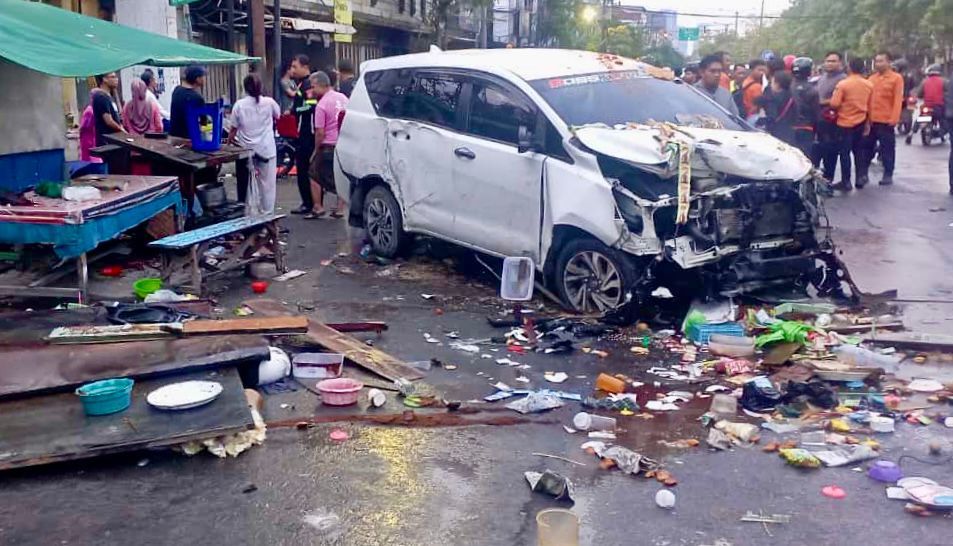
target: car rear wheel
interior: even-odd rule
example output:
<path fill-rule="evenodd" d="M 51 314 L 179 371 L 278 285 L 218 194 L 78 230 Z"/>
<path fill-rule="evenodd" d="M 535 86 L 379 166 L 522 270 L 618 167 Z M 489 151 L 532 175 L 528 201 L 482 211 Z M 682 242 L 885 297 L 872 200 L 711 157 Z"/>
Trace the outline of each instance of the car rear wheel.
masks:
<path fill-rule="evenodd" d="M 408 237 L 403 227 L 402 213 L 396 200 L 390 191 L 382 186 L 376 186 L 367 193 L 364 201 L 363 214 L 366 235 L 375 253 L 380 256 L 390 258 L 397 256 L 405 247 Z"/>
<path fill-rule="evenodd" d="M 636 281 L 636 271 L 632 261 L 626 254 L 612 249 L 592 238 L 579 238 L 570 241 L 561 251 L 556 265 L 555 278 L 558 292 L 565 304 L 575 311 L 583 313 L 602 313 L 616 308 L 626 303 L 628 294 Z"/>

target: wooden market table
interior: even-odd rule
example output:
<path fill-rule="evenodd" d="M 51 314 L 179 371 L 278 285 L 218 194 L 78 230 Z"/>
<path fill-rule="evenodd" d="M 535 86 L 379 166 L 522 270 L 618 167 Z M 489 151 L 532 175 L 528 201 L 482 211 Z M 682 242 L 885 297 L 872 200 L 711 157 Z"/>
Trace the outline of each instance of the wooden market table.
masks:
<path fill-rule="evenodd" d="M 70 201 L 39 196 L 29 192 L 24 195 L 34 205 L 12 206 L 0 206 L 0 243 L 16 245 L 50 245 L 59 258 L 77 260 L 78 288 L 56 288 L 33 285 L 29 286 L 0 286 L 0 295 L 45 296 L 59 297 L 80 295 L 85 302 L 87 286 L 87 253 L 106 241 L 114 239 L 124 232 L 149 220 L 167 210 L 171 210 L 178 218 L 182 218 L 184 210 L 178 180 L 173 176 L 91 175 L 72 180 L 73 185 L 83 185 L 84 181 L 113 189 L 102 190 L 102 199 L 87 201 Z"/>
<path fill-rule="evenodd" d="M 108 163 L 129 163 L 128 158 L 130 152 L 134 152 L 157 165 L 156 173 L 173 174 L 179 176 L 181 191 L 187 202 L 188 213 L 191 215 L 193 208 L 195 189 L 198 184 L 196 176 L 199 172 L 250 157 L 253 151 L 223 143 L 219 150 L 212 152 L 199 152 L 192 150 L 190 139 L 171 136 L 159 139 L 147 138 L 140 135 L 118 133 L 104 136 L 110 144 L 120 147 L 126 152 L 125 157 L 115 161 L 108 152 L 98 154 Z M 115 171 L 110 164 L 110 173 Z"/>

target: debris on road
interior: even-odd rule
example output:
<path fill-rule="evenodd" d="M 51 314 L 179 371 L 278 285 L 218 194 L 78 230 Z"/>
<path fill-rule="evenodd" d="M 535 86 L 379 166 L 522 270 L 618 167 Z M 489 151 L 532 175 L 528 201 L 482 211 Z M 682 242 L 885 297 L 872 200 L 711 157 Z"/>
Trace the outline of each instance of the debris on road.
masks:
<path fill-rule="evenodd" d="M 570 480 L 548 469 L 543 472 L 528 471 L 524 472 L 524 477 L 528 483 L 532 491 L 546 494 L 553 497 L 557 500 L 562 500 L 574 502 L 574 485 Z"/>

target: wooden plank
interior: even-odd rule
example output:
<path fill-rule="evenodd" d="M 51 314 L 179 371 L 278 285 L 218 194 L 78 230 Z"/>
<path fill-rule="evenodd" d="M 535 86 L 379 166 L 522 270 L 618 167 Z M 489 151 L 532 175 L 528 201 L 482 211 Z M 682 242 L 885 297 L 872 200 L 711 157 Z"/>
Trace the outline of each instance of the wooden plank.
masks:
<path fill-rule="evenodd" d="M 220 320 L 197 320 L 184 323 L 182 329 L 183 335 L 212 334 L 251 334 L 304 333 L 308 331 L 309 325 L 307 317 L 294 315 L 287 315 L 283 316 L 261 317 Z"/>
<path fill-rule="evenodd" d="M 173 235 L 156 241 L 150 242 L 148 246 L 155 248 L 161 248 L 177 250 L 185 248 L 220 237 L 245 230 L 256 228 L 283 218 L 285 214 L 269 214 L 260 216 L 242 217 L 215 224 L 202 228 Z"/>
<path fill-rule="evenodd" d="M 197 152 L 191 149 L 191 140 L 184 138 L 169 136 L 164 139 L 152 139 L 137 135 L 122 133 L 123 134 L 105 135 L 105 138 L 113 144 L 127 150 L 134 150 L 153 160 L 167 161 L 196 170 L 246 158 L 252 156 L 252 151 L 235 146 L 223 144 L 219 150 L 212 152 Z"/>
<path fill-rule="evenodd" d="M 46 339 L 52 344 L 75 344 L 108 343 L 155 340 L 169 338 L 177 335 L 192 336 L 200 335 L 259 334 L 279 335 L 305 333 L 308 329 L 308 319 L 302 316 L 278 316 L 276 317 L 250 318 L 219 320 L 195 320 L 182 323 L 64 326 L 54 328 Z"/>
<path fill-rule="evenodd" d="M 252 427 L 253 423 L 237 370 L 233 367 L 212 372 L 202 371 L 136 382 L 133 389 L 131 406 L 125 411 L 111 415 L 90 417 L 85 415 L 77 396 L 71 392 L 39 396 L 0 403 L 0 454 L 0 470 L 24 467 L 87 458 L 140 449 L 170 446 L 242 431 Z M 147 404 L 146 397 L 149 392 L 164 385 L 186 380 L 212 380 L 222 384 L 223 392 L 216 400 L 203 407 L 175 412 L 158 411 Z"/>
<path fill-rule="evenodd" d="M 337 331 L 323 323 L 309 318 L 309 326 L 306 336 L 313 342 L 331 351 L 343 354 L 347 360 L 354 364 L 392 381 L 403 378 L 409 380 L 421 379 L 425 376 L 419 371 L 390 355 L 368 345 L 352 337 Z M 287 314 L 287 308 L 277 301 L 268 299 L 258 299 L 242 302 L 260 316 L 273 316 Z"/>
<path fill-rule="evenodd" d="M 0 397 L 39 393 L 75 387 L 87 382 L 114 377 L 131 377 L 136 379 L 208 368 L 235 366 L 239 363 L 257 365 L 261 360 L 269 358 L 268 343 L 260 336 L 240 336 L 206 336 L 193 338 L 86 345 L 80 347 L 69 345 L 31 345 L 12 347 L 0 347 Z"/>
<path fill-rule="evenodd" d="M 953 351 L 953 335 L 917 333 L 913 332 L 903 333 L 879 333 L 863 337 L 867 341 L 887 345 L 892 345 L 897 347 L 924 350 L 947 351 Z"/>
<path fill-rule="evenodd" d="M 835 332 L 841 334 L 848 334 L 867 333 L 879 330 L 887 330 L 892 331 L 904 329 L 904 323 L 897 321 L 899 322 L 893 322 L 878 324 L 857 325 L 841 326 L 837 326 L 825 328 L 826 331 L 831 332 Z"/>

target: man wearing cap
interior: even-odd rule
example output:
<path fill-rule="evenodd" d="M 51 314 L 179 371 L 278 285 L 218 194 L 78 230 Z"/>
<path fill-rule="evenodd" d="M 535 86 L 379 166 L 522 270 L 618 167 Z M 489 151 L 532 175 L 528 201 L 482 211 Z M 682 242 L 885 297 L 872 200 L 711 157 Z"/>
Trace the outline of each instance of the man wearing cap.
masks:
<path fill-rule="evenodd" d="M 205 100 L 199 92 L 206 82 L 206 72 L 204 68 L 199 66 L 190 66 L 185 69 L 183 82 L 174 89 L 171 99 L 170 126 L 170 135 L 189 139 L 188 120 L 187 114 L 190 106 L 195 107 L 204 106 Z"/>

